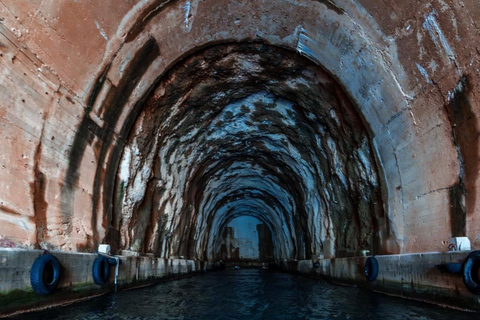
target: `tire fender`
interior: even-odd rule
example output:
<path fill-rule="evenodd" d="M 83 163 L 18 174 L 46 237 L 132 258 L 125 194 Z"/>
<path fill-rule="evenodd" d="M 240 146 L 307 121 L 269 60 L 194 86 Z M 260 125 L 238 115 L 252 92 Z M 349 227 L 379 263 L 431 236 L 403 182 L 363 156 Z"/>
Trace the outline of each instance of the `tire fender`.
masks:
<path fill-rule="evenodd" d="M 110 266 L 109 262 L 107 258 L 101 255 L 99 255 L 95 260 L 92 267 L 92 275 L 95 283 L 99 285 L 106 285 L 110 277 Z"/>
<path fill-rule="evenodd" d="M 374 257 L 372 256 L 367 259 L 365 263 L 365 275 L 367 280 L 371 282 L 376 280 L 379 272 L 379 265 L 378 260 Z"/>
<path fill-rule="evenodd" d="M 38 257 L 34 262 L 31 269 L 30 274 L 30 280 L 32 288 L 35 293 L 43 295 L 49 294 L 53 292 L 56 288 L 60 280 L 61 273 L 61 269 L 60 264 L 57 258 L 50 254 L 45 254 Z"/>
<path fill-rule="evenodd" d="M 469 291 L 475 294 L 480 294 L 480 281 L 479 277 L 480 259 L 480 251 L 472 251 L 467 257 L 464 263 L 463 274 L 464 282 L 466 286 Z"/>

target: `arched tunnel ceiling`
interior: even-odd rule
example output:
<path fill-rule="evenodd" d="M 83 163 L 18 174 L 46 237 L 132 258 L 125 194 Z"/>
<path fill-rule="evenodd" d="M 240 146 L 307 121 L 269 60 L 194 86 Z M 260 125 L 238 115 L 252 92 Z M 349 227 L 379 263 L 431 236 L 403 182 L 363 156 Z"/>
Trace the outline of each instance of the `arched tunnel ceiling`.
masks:
<path fill-rule="evenodd" d="M 213 259 L 220 248 L 214 244 L 231 218 L 243 214 L 249 214 L 267 223 L 271 228 L 278 259 L 303 258 L 321 254 L 325 241 L 334 243 L 338 251 L 353 253 L 364 247 L 372 248 L 373 234 L 377 228 L 376 214 L 383 210 L 376 169 L 367 132 L 360 118 L 339 85 L 325 72 L 298 54 L 263 44 L 233 44 L 216 46 L 201 51 L 181 62 L 167 74 L 150 96 L 125 147 L 116 194 L 122 196 L 114 202 L 120 204 L 115 212 L 123 248 L 141 247 L 158 254 Z M 166 233 L 171 235 L 167 249 L 161 247 Z"/>
<path fill-rule="evenodd" d="M 384 213 L 383 203 L 389 192 L 381 189 L 383 175 L 376 163 L 373 143 L 378 130 L 407 103 L 397 79 L 392 80 L 391 68 L 386 71 L 381 52 L 365 44 L 375 33 L 352 39 L 349 32 L 365 33 L 341 12 L 319 3 L 314 4 L 320 11 L 313 13 L 306 7 L 294 5 L 295 15 L 272 21 L 257 20 L 250 14 L 256 5 L 273 6 L 278 15 L 293 4 L 251 3 L 253 7 L 221 2 L 221 7 L 239 18 L 234 27 L 209 8 L 207 16 L 198 15 L 191 26 L 184 6 L 174 5 L 159 9 L 154 16 L 133 16 L 133 28 L 118 32 L 120 42 L 114 41 L 88 99 L 92 112 L 83 122 L 74 142 L 75 156 L 90 144 L 84 136 L 91 134 L 92 121 L 114 129 L 103 133 L 94 185 L 92 226 L 106 226 L 93 234 L 93 242 L 99 242 L 103 237 L 123 249 L 140 250 L 166 256 L 183 256 L 213 259 L 219 247 L 215 239 L 241 206 L 270 226 L 273 235 L 276 258 L 288 259 L 353 254 L 362 248 L 380 251 L 398 251 L 401 245 L 395 222 Z M 63 211 L 71 213 L 76 203 L 69 190 L 76 176 L 83 176 L 81 161 L 70 163 L 63 191 Z M 178 25 L 179 14 L 185 23 L 174 30 L 160 25 Z M 338 41 L 335 45 L 320 46 L 331 37 Z M 262 196 L 251 197 L 242 188 L 254 190 Z M 379 112 L 387 99 L 393 107 Z M 386 204 L 393 205 L 398 200 L 394 195 Z M 119 169 L 120 177 L 114 180 Z"/>
<path fill-rule="evenodd" d="M 395 253 L 440 250 L 449 236 L 466 234 L 475 240 L 480 226 L 475 218 L 478 177 L 478 133 L 476 96 L 478 59 L 475 6 L 468 2 L 371 3 L 367 1 L 258 0 L 243 2 L 224 0 L 192 1 L 105 1 L 97 11 L 88 10 L 87 0 L 56 4 L 21 2 L 4 5 L 2 60 L 8 82 L 29 84 L 28 90 L 20 86 L 18 99 L 5 93 L 13 108 L 0 114 L 10 140 L 6 141 L 1 174 L 9 183 L 1 184 L 0 220 L 8 224 L 0 232 L 28 246 L 92 251 L 98 243 L 109 242 L 116 247 L 169 256 L 215 259 L 219 246 L 218 235 L 233 218 L 246 214 L 262 220 L 272 232 L 276 259 L 350 255 L 362 248 L 378 253 Z M 5 159 L 15 161 L 17 155 L 28 170 L 11 169 Z"/>

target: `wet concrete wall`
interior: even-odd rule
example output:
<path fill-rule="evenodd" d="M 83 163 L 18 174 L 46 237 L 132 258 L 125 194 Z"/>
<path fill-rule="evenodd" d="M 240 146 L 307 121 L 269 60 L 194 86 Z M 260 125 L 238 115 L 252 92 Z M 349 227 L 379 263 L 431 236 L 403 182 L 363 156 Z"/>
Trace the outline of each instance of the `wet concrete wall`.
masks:
<path fill-rule="evenodd" d="M 94 283 L 92 272 L 93 263 L 97 255 L 85 253 L 50 252 L 60 261 L 61 273 L 58 289 L 49 295 L 40 296 L 34 293 L 30 281 L 30 274 L 33 263 L 44 252 L 40 250 L 0 249 L 0 317 L 20 310 L 24 311 L 30 309 L 59 305 L 109 292 L 114 291 L 115 267 L 111 266 L 110 279 L 106 286 L 100 286 Z M 118 290 L 149 284 L 159 280 L 175 278 L 201 273 L 217 268 L 218 265 L 182 259 L 162 259 L 151 257 L 141 257 L 133 255 L 120 256 L 120 262 L 118 278 Z"/>
<path fill-rule="evenodd" d="M 450 252 L 438 253 L 432 252 L 427 253 L 379 256 L 374 257 L 378 260 L 378 276 L 375 281 L 367 281 L 365 274 L 365 264 L 367 257 L 345 258 L 313 260 L 305 260 L 294 262 L 286 262 L 277 264 L 281 269 L 301 273 L 313 277 L 321 277 L 341 285 L 358 285 L 379 292 L 410 299 L 456 308 L 480 311 L 480 302 L 477 295 L 471 293 L 465 285 L 462 272 L 455 274 L 449 273 L 445 267 L 446 263 L 463 263 L 470 252 Z M 313 264 L 317 262 L 317 267 Z"/>

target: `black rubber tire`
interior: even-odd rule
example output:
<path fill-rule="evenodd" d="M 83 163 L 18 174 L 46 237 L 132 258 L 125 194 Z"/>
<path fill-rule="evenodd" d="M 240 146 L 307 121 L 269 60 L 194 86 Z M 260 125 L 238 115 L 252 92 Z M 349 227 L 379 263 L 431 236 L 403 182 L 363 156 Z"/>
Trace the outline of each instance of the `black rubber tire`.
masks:
<path fill-rule="evenodd" d="M 35 293 L 43 295 L 49 294 L 53 292 L 56 288 L 60 280 L 61 273 L 61 269 L 60 264 L 57 258 L 50 254 L 44 254 L 37 258 L 34 262 L 31 269 L 30 274 L 30 279 L 32 288 Z"/>
<path fill-rule="evenodd" d="M 371 282 L 376 280 L 379 272 L 379 265 L 378 260 L 374 257 L 370 257 L 366 260 L 365 265 L 365 275 L 367 280 Z"/>
<path fill-rule="evenodd" d="M 464 263 L 463 274 L 464 282 L 466 286 L 469 291 L 475 294 L 480 294 L 480 281 L 479 277 L 480 259 L 480 251 L 472 251 L 467 257 Z"/>
<path fill-rule="evenodd" d="M 95 283 L 99 285 L 106 285 L 110 277 L 110 265 L 107 258 L 103 256 L 99 255 L 95 260 L 93 264 L 92 271 L 93 278 Z"/>

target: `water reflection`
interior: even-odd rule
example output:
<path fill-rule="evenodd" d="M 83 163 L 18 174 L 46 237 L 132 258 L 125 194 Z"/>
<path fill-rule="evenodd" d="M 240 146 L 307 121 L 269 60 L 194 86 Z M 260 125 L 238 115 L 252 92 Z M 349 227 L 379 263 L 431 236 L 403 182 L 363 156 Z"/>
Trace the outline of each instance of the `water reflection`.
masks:
<path fill-rule="evenodd" d="M 324 281 L 308 279 L 302 276 L 275 272 L 267 270 L 241 269 L 243 270 L 228 270 L 180 280 L 162 283 L 151 287 L 108 295 L 66 307 L 18 316 L 12 319 L 180 319 L 383 319 L 474 319 L 478 314 L 467 313 L 381 295 L 359 288 L 337 286 Z"/>

